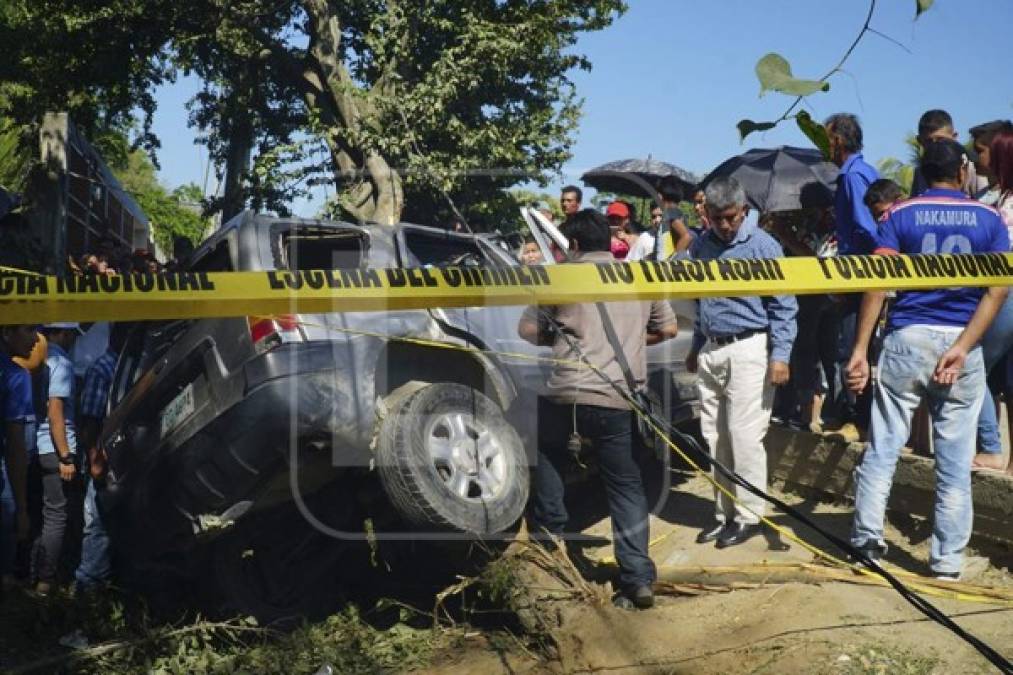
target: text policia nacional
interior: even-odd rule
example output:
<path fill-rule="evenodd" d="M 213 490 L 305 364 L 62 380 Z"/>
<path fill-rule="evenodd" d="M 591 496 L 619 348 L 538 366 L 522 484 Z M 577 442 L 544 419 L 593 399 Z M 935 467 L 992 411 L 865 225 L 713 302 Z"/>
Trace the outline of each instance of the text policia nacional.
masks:
<path fill-rule="evenodd" d="M 188 272 L 59 278 L 5 273 L 0 275 L 0 297 L 10 300 L 71 300 L 77 297 L 138 298 L 148 295 L 188 295 L 195 298 L 215 296 L 233 278 L 242 280 L 244 299 L 267 298 L 281 293 L 296 294 L 303 290 L 342 289 L 448 289 L 512 287 L 529 289 L 534 295 L 527 299 L 537 301 L 538 288 L 552 288 L 555 301 L 563 303 L 571 286 L 575 296 L 594 286 L 620 287 L 632 284 L 637 292 L 665 284 L 680 284 L 683 288 L 665 289 L 679 296 L 710 295 L 709 282 L 717 282 L 725 293 L 758 294 L 757 282 L 775 282 L 782 292 L 848 292 L 855 281 L 899 281 L 901 287 L 909 286 L 903 280 L 919 280 L 918 288 L 929 288 L 936 279 L 940 286 L 977 286 L 1013 282 L 1013 257 L 1002 254 L 960 255 L 925 255 L 911 256 L 846 256 L 822 259 L 738 259 L 697 261 L 691 260 L 558 266 L 321 270 L 224 273 Z"/>

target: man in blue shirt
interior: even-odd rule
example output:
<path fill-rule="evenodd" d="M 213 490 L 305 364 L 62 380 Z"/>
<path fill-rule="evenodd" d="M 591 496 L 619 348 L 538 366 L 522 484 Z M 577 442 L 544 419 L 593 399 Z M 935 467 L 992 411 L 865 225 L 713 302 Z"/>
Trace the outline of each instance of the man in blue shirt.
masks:
<path fill-rule="evenodd" d="M 793 296 L 709 298 L 699 300 L 692 348 L 686 360 L 687 370 L 699 374 L 698 383 L 701 406 L 701 429 L 716 459 L 762 490 L 767 486 L 767 462 L 763 442 L 770 420 L 774 386 L 786 384 L 789 378 L 789 360 L 796 333 L 797 302 Z M 781 246 L 758 226 L 743 224 L 748 210 L 744 189 L 734 178 L 718 178 L 705 189 L 710 228 L 693 241 L 688 252 L 693 259 L 767 259 L 783 257 Z M 716 473 L 716 481 L 736 496 L 737 503 L 721 491 L 715 490 L 716 523 L 698 535 L 697 543 L 716 541 L 718 549 L 740 544 L 760 532 L 759 520 L 765 510 L 765 502 Z"/>
<path fill-rule="evenodd" d="M 973 520 L 970 473 L 975 450 L 975 427 L 984 396 L 986 381 L 979 341 L 1006 298 L 1007 287 L 985 289 L 961 288 L 899 293 L 890 310 L 875 389 L 869 443 L 858 469 L 852 543 L 876 560 L 886 553 L 883 533 L 885 510 L 897 459 L 908 438 L 913 413 L 923 398 L 927 399 L 932 416 L 936 474 L 936 497 L 929 566 L 939 578 L 958 579 Z M 927 144 L 920 167 L 931 188 L 921 196 L 896 205 L 880 229 L 877 254 L 938 254 L 1008 252 L 1010 238 L 997 211 L 970 199 L 960 191 L 968 170 L 965 150 L 953 140 L 941 140 Z M 848 386 L 855 392 L 865 389 L 869 381 L 868 344 L 884 303 L 885 293 L 867 293 L 862 303 L 856 342 L 847 370 Z"/>
<path fill-rule="evenodd" d="M 42 595 L 48 594 L 55 582 L 67 523 L 67 487 L 77 474 L 74 401 L 74 368 L 69 353 L 80 330 L 78 323 L 49 323 L 42 328 L 48 343 L 47 369 L 49 374 L 47 399 L 46 420 L 40 422 L 37 433 L 38 456 L 33 463 L 33 470 L 42 486 L 43 497 L 42 528 L 33 545 L 32 561 L 33 567 L 32 574 L 37 582 L 36 591 Z"/>
<path fill-rule="evenodd" d="M 0 437 L 0 448 L 5 470 L 3 476 L 8 480 L 0 480 L 0 493 L 8 492 L 0 502 L 0 508 L 3 512 L 0 527 L 0 549 L 3 553 L 2 572 L 5 577 L 13 572 L 14 540 L 26 540 L 29 533 L 26 470 L 28 456 L 25 440 L 25 426 L 33 417 L 31 382 L 28 371 L 13 362 L 12 357 L 28 358 L 36 341 L 36 328 L 29 325 L 0 327 L 0 410 L 2 426 Z"/>
<path fill-rule="evenodd" d="M 80 563 L 75 573 L 76 590 L 91 590 L 108 581 L 111 571 L 109 540 L 96 503 L 96 485 L 100 485 L 105 479 L 106 458 L 103 450 L 98 443 L 119 352 L 122 348 L 126 332 L 126 324 L 114 324 L 110 330 L 107 349 L 104 354 L 95 360 L 86 372 L 80 400 L 78 435 L 79 444 L 86 456 L 89 475 L 84 504 L 84 522 Z"/>
<path fill-rule="evenodd" d="M 839 113 L 828 118 L 825 124 L 830 144 L 830 160 L 840 168 L 838 176 L 834 207 L 835 227 L 839 255 L 869 254 L 875 248 L 877 225 L 864 201 L 869 185 L 879 178 L 877 171 L 865 161 L 861 153 L 863 146 L 863 132 L 856 115 Z M 859 440 L 859 428 L 867 428 L 871 400 L 868 395 L 855 397 L 849 394 L 844 381 L 844 371 L 851 354 L 861 295 L 845 295 L 838 298 L 838 316 L 840 323 L 837 360 L 837 373 L 827 373 L 829 390 L 824 412 L 828 430 L 837 426 L 839 434 L 849 441 Z"/>

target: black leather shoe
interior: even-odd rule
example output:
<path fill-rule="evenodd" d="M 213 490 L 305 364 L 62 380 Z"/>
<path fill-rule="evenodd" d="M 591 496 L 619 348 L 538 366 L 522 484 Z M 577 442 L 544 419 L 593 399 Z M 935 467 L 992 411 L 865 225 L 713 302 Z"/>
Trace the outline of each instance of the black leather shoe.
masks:
<path fill-rule="evenodd" d="M 721 549 L 741 544 L 762 532 L 761 524 L 746 524 L 735 522 L 724 529 L 720 536 L 717 538 L 716 547 Z"/>
<path fill-rule="evenodd" d="M 725 523 L 715 523 L 711 528 L 701 531 L 696 538 L 696 543 L 701 544 L 707 543 L 716 540 L 721 535 L 725 528 Z"/>
<path fill-rule="evenodd" d="M 642 609 L 648 609 L 654 606 L 654 596 L 652 588 L 647 585 L 642 586 L 638 586 L 627 591 L 617 593 L 613 598 L 613 605 L 618 608 L 627 610 Z"/>
<path fill-rule="evenodd" d="M 631 594 L 634 605 L 640 609 L 647 609 L 653 607 L 654 603 L 654 595 L 652 587 L 648 585 L 636 587 Z"/>

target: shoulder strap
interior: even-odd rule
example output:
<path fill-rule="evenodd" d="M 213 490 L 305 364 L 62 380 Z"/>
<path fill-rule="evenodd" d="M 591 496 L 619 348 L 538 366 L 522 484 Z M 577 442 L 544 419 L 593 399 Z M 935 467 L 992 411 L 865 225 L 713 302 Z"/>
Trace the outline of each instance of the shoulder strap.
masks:
<path fill-rule="evenodd" d="M 597 302 L 595 304 L 600 316 L 605 334 L 614 352 L 616 360 L 622 370 L 628 388 L 631 395 L 636 393 L 638 389 L 635 382 L 630 365 L 622 348 L 610 317 L 603 303 Z"/>

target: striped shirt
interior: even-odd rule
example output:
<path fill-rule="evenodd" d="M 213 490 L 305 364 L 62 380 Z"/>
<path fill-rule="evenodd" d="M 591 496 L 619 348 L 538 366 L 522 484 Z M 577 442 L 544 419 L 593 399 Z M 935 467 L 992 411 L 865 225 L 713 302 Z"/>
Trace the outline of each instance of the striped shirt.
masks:
<path fill-rule="evenodd" d="M 797 332 L 796 317 L 798 306 L 794 296 L 783 295 L 767 297 L 726 297 L 704 298 L 697 301 L 697 313 L 693 341 L 693 351 L 698 353 L 708 338 L 732 336 L 750 330 L 769 331 L 772 360 L 788 363 Z M 783 257 L 783 249 L 771 236 L 755 225 L 743 224 L 731 243 L 724 242 L 711 229 L 694 239 L 689 250 L 689 257 L 699 260 L 724 259 L 766 259 Z"/>
<path fill-rule="evenodd" d="M 105 417 L 108 397 L 112 382 L 117 359 L 117 354 L 108 349 L 103 355 L 93 362 L 86 373 L 80 403 L 79 415 L 101 419 Z"/>

